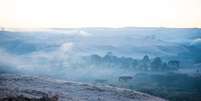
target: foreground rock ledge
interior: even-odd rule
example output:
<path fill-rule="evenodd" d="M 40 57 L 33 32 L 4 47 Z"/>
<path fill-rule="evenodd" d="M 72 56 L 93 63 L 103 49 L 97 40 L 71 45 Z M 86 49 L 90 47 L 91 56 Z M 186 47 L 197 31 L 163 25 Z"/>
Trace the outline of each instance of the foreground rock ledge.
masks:
<path fill-rule="evenodd" d="M 56 101 L 54 100 L 63 101 L 168 101 L 161 98 L 152 96 L 150 95 L 139 92 L 126 89 L 113 87 L 109 86 L 97 86 L 86 84 L 79 83 L 75 82 L 71 82 L 58 80 L 48 78 L 40 77 L 27 76 L 23 75 L 5 74 L 1 74 L 0 77 L 0 100 L 5 99 L 13 98 L 16 99 L 23 98 L 28 100 L 21 100 L 24 101 Z M 12 100 L 15 101 L 20 101 L 18 100 Z"/>

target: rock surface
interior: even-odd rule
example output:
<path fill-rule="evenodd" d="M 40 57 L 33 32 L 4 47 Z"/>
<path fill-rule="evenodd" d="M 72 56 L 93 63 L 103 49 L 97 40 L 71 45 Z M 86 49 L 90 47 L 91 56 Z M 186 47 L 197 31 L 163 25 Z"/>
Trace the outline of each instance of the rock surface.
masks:
<path fill-rule="evenodd" d="M 1 74 L 0 77 L 0 99 L 11 97 L 17 97 L 22 96 L 27 98 L 40 99 L 44 97 L 54 96 L 58 96 L 58 100 L 61 101 L 167 101 L 163 99 L 139 92 L 127 89 L 119 88 L 108 86 L 96 86 L 88 84 L 84 84 L 76 82 L 65 81 L 52 79 L 43 77 L 36 77 L 23 75 L 5 74 Z M 33 100 L 28 100 L 31 101 Z"/>

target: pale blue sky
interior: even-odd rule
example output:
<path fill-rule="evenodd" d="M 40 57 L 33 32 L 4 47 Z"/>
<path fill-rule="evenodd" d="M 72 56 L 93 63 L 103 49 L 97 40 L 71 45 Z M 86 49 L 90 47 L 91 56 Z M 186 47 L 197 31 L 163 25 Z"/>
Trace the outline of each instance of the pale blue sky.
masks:
<path fill-rule="evenodd" d="M 150 27 L 201 27 L 201 0 L 0 0 L 0 26 L 9 27 L 123 27 L 127 26 Z"/>

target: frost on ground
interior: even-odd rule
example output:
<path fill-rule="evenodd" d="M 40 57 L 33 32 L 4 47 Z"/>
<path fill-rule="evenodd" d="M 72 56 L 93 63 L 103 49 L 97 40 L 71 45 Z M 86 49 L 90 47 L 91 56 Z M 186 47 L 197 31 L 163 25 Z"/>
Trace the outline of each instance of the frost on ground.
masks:
<path fill-rule="evenodd" d="M 61 101 L 166 101 L 166 100 L 146 94 L 139 92 L 126 89 L 113 87 L 109 86 L 96 86 L 88 84 L 84 84 L 75 82 L 66 81 L 58 80 L 42 77 L 36 77 L 23 75 L 5 74 L 1 74 L 0 77 L 0 99 L 3 99 L 11 97 L 16 98 L 22 98 L 24 97 L 29 100 L 21 100 L 24 101 L 55 101 L 55 99 L 51 100 L 46 100 L 52 97 L 58 96 L 58 100 Z M 45 97 L 47 97 L 47 99 L 45 100 L 41 100 Z M 31 99 L 36 99 L 34 100 L 30 100 Z M 12 100 L 15 101 L 19 101 L 17 100 Z"/>

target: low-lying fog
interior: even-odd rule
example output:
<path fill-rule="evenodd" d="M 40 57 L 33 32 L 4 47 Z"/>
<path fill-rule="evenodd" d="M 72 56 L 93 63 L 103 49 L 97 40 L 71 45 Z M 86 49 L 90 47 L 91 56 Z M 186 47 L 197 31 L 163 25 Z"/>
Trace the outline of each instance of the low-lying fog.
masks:
<path fill-rule="evenodd" d="M 0 73 L 7 73 L 22 74 L 38 76 L 43 76 L 59 79 L 89 83 L 97 85 L 108 85 L 128 88 L 164 98 L 173 101 L 201 101 L 201 47 L 201 29 L 193 28 L 117 28 L 79 28 L 75 29 L 7 29 L 0 31 Z"/>
<path fill-rule="evenodd" d="M 23 73 L 28 74 L 39 75 L 43 75 L 70 80 L 85 81 L 99 79 L 113 80 L 117 80 L 119 76 L 133 76 L 140 70 L 132 69 L 132 66 L 125 65 L 123 66 L 117 65 L 118 61 L 112 64 L 105 62 L 91 63 L 92 60 L 86 59 L 86 57 L 90 57 L 93 55 L 97 55 L 102 58 L 106 56 L 108 52 L 111 52 L 114 57 L 121 58 L 125 58 L 125 60 L 131 58 L 131 61 L 138 61 L 142 60 L 145 55 L 149 56 L 150 60 L 152 60 L 156 57 L 160 57 L 164 62 L 168 62 L 170 60 L 176 60 L 180 61 L 185 68 L 189 68 L 188 64 L 198 65 L 201 61 L 201 54 L 199 53 L 201 49 L 201 29 L 181 29 L 171 28 L 173 29 L 165 28 L 83 28 L 79 29 L 36 29 L 32 30 L 20 29 L 7 29 L 4 31 L 0 31 L 0 60 L 1 72 Z"/>

